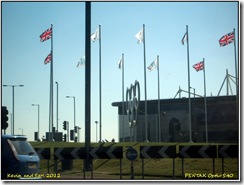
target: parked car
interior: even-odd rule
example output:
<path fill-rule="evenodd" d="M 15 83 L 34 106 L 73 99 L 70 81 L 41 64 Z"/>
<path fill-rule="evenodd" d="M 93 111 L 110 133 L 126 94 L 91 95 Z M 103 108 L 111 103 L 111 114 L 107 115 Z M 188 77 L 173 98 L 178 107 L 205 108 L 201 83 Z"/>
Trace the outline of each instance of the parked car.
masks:
<path fill-rule="evenodd" d="M 11 135 L 2 135 L 1 142 L 1 179 L 9 180 L 18 179 L 22 179 L 33 178 L 35 174 L 39 174 L 40 163 L 40 159 L 39 157 L 25 136 Z"/>

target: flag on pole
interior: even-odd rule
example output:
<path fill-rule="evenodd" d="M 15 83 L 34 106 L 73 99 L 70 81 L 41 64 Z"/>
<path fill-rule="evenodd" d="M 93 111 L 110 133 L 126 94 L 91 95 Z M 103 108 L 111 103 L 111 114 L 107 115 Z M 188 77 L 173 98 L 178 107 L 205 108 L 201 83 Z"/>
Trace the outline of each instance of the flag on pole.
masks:
<path fill-rule="evenodd" d="M 136 42 L 139 44 L 140 44 L 144 41 L 143 34 L 143 27 L 135 36 L 138 41 Z"/>
<path fill-rule="evenodd" d="M 94 42 L 99 39 L 99 27 L 98 27 L 95 32 L 90 36 L 92 37 L 90 37 L 93 42 Z"/>
<path fill-rule="evenodd" d="M 220 47 L 222 47 L 234 42 L 234 32 L 235 31 L 231 32 L 221 37 L 219 41 Z"/>
<path fill-rule="evenodd" d="M 43 42 L 51 38 L 52 36 L 52 28 L 50 28 L 48 29 L 41 34 L 40 37 L 40 41 Z"/>
<path fill-rule="evenodd" d="M 121 69 L 123 64 L 122 58 L 118 63 L 118 68 Z"/>
<path fill-rule="evenodd" d="M 151 71 L 155 69 L 156 68 L 157 68 L 158 63 L 157 59 L 155 60 L 147 67 L 149 71 Z"/>
<path fill-rule="evenodd" d="M 51 53 L 45 58 L 44 63 L 45 64 L 47 64 L 51 62 L 52 58 L 52 54 Z"/>
<path fill-rule="evenodd" d="M 197 63 L 192 66 L 197 72 L 204 69 L 204 63 L 202 60 L 201 62 Z"/>
<path fill-rule="evenodd" d="M 181 41 L 181 42 L 183 46 L 185 41 L 188 42 L 188 37 L 187 39 L 188 35 L 187 37 L 187 32 L 186 32 L 183 37 Z"/>
<path fill-rule="evenodd" d="M 77 67 L 85 66 L 85 57 L 84 55 L 81 59 L 80 57 L 80 61 L 78 62 L 76 67 L 79 68 Z"/>

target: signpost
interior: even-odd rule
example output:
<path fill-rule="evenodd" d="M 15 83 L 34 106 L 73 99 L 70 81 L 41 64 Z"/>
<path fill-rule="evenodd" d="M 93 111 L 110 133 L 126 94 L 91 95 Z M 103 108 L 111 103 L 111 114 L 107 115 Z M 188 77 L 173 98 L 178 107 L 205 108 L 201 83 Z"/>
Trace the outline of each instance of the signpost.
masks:
<path fill-rule="evenodd" d="M 41 160 L 46 159 L 47 160 L 47 164 L 48 174 L 49 172 L 49 160 L 51 159 L 50 148 L 34 148 L 36 152 L 40 159 Z"/>
<path fill-rule="evenodd" d="M 91 148 L 90 153 L 90 158 L 93 159 L 122 159 L 123 157 L 123 147 L 121 146 L 117 147 L 97 147 Z"/>
<path fill-rule="evenodd" d="M 140 146 L 140 158 L 175 158 L 176 156 L 176 146 Z"/>
<path fill-rule="evenodd" d="M 182 158 L 216 158 L 217 156 L 217 152 L 216 145 L 191 145 L 187 146 L 179 146 L 179 157 Z"/>
<path fill-rule="evenodd" d="M 176 146 L 174 145 L 170 145 L 172 146 L 140 146 L 140 157 L 142 160 L 142 179 L 144 179 L 144 159 L 150 159 L 169 158 L 173 158 L 173 177 L 175 177 L 175 164 L 176 150 Z"/>
<path fill-rule="evenodd" d="M 238 145 L 218 145 L 218 157 L 221 158 L 238 158 Z"/>
<path fill-rule="evenodd" d="M 134 179 L 134 165 L 133 161 L 137 158 L 137 154 L 138 155 L 136 150 L 134 148 L 130 147 L 129 147 L 126 153 L 126 155 L 127 159 L 131 161 L 131 179 Z"/>
<path fill-rule="evenodd" d="M 137 154 L 138 155 L 136 150 L 133 148 L 131 147 L 127 150 L 126 155 L 127 159 L 131 161 L 133 161 L 137 158 Z"/>
<path fill-rule="evenodd" d="M 224 174 L 224 158 L 237 158 L 238 161 L 239 153 L 238 155 L 239 148 L 238 150 L 238 145 L 218 145 L 218 157 L 221 158 L 222 162 L 222 174 Z"/>
<path fill-rule="evenodd" d="M 123 147 L 119 147 L 91 147 L 90 154 L 89 152 L 89 157 L 92 159 L 122 159 L 123 157 Z M 66 147 L 64 148 L 54 148 L 54 159 L 85 159 L 86 157 L 86 152 L 85 147 Z"/>
<path fill-rule="evenodd" d="M 182 158 L 182 178 L 184 175 L 184 158 L 212 158 L 213 160 L 213 174 L 215 174 L 215 166 L 214 159 L 217 158 L 217 149 L 216 145 L 190 145 L 186 146 L 179 146 L 179 158 Z"/>
<path fill-rule="evenodd" d="M 41 160 L 44 159 L 48 159 L 49 161 L 50 157 L 50 148 L 34 148 L 37 154 Z"/>

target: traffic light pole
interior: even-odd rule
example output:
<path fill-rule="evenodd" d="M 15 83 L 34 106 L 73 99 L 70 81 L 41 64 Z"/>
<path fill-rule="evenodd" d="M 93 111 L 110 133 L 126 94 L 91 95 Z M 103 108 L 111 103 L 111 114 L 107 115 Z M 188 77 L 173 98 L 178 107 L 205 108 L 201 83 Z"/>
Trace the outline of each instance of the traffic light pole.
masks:
<path fill-rule="evenodd" d="M 69 142 L 69 122 L 68 121 L 64 121 L 63 124 L 63 130 L 66 130 L 67 132 L 66 137 L 66 141 Z"/>
<path fill-rule="evenodd" d="M 7 124 L 8 118 L 8 112 L 7 107 L 2 106 L 1 109 L 1 127 L 3 131 L 4 129 L 4 134 L 6 134 L 6 130 L 8 126 L 8 122 Z"/>
<path fill-rule="evenodd" d="M 22 87 L 25 85 L 3 85 L 3 87 L 12 87 L 12 101 L 13 99 L 12 106 L 12 116 L 13 114 L 12 119 L 12 130 L 11 134 L 14 135 L 14 88 L 17 87 Z"/>

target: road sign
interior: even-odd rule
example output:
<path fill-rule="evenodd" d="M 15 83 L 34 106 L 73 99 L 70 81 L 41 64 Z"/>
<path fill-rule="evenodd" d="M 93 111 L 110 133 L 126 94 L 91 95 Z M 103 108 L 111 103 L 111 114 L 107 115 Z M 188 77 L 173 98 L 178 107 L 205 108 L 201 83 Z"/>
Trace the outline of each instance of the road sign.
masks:
<path fill-rule="evenodd" d="M 176 156 L 176 146 L 140 146 L 140 158 L 175 158 Z"/>
<path fill-rule="evenodd" d="M 218 148 L 218 157 L 221 158 L 238 158 L 238 145 L 219 145 Z"/>
<path fill-rule="evenodd" d="M 84 147 L 80 148 L 82 147 L 67 147 L 63 148 L 54 148 L 54 159 L 85 159 L 86 155 L 85 154 L 85 149 Z"/>
<path fill-rule="evenodd" d="M 133 148 L 131 147 L 127 150 L 126 155 L 127 159 L 133 161 L 137 158 L 137 151 Z"/>
<path fill-rule="evenodd" d="M 97 147 L 91 148 L 90 153 L 90 157 L 93 159 L 122 159 L 123 157 L 123 147 L 121 146 L 119 147 Z"/>
<path fill-rule="evenodd" d="M 216 158 L 217 156 L 217 149 L 216 145 L 211 146 L 207 145 L 191 145 L 187 146 L 179 146 L 179 157 L 182 158 Z"/>
<path fill-rule="evenodd" d="M 36 152 L 40 159 L 50 159 L 50 148 L 34 148 Z"/>
<path fill-rule="evenodd" d="M 122 159 L 123 157 L 123 147 L 91 147 L 90 152 L 89 154 L 91 159 Z M 86 157 L 86 151 L 84 147 L 75 147 L 77 148 L 71 147 L 67 147 L 63 148 L 54 148 L 54 159 L 85 159 Z"/>

